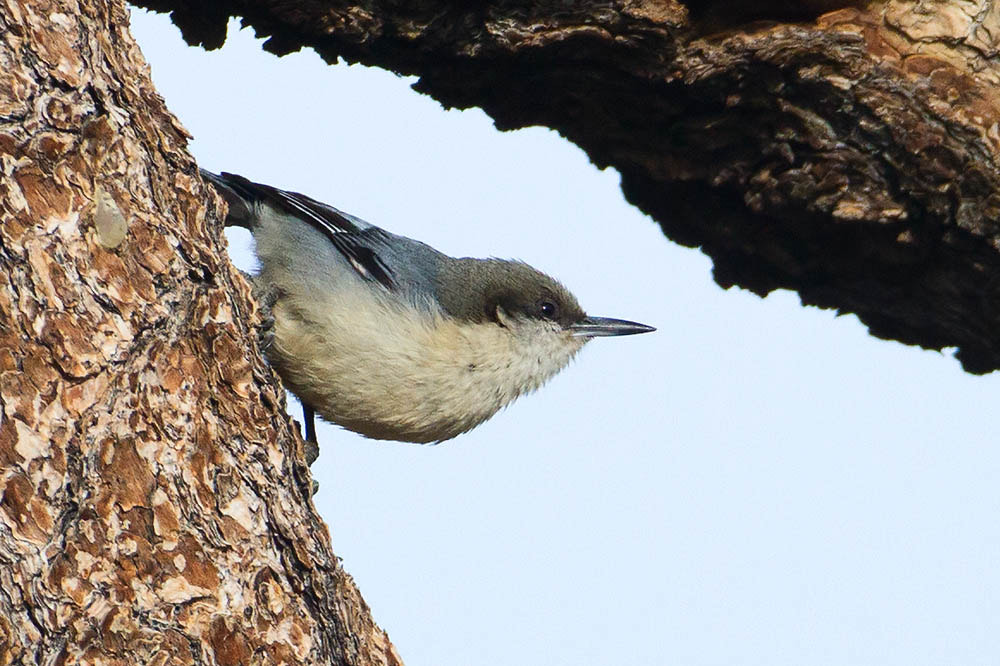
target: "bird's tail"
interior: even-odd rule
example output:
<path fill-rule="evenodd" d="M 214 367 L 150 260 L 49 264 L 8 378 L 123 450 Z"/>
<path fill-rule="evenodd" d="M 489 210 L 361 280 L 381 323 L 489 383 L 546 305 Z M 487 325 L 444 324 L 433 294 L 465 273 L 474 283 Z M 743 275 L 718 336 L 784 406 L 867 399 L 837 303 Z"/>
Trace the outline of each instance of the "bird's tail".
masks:
<path fill-rule="evenodd" d="M 216 174 L 204 169 L 199 169 L 201 177 L 212 184 L 228 205 L 228 213 L 224 222 L 224 226 L 239 226 L 251 230 L 255 219 L 252 208 L 256 197 L 240 183 L 241 177 L 228 173 Z"/>

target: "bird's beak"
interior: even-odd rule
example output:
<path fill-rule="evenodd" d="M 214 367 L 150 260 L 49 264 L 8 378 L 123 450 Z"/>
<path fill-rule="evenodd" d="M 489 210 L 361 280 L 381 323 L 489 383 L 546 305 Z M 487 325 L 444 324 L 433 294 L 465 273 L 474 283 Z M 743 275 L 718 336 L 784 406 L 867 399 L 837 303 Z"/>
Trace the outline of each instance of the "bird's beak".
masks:
<path fill-rule="evenodd" d="M 568 329 L 574 337 L 598 337 L 631 335 L 651 332 L 657 330 L 653 327 L 630 321 L 608 318 L 587 316 L 580 321 L 570 325 Z"/>

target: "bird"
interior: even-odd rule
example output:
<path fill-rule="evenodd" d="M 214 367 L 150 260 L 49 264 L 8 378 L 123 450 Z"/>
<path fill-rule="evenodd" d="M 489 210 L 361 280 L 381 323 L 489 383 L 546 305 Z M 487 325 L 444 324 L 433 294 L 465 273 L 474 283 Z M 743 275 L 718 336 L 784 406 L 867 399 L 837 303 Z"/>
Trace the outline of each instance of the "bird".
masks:
<path fill-rule="evenodd" d="M 400 236 L 302 194 L 250 181 L 239 175 L 200 170 L 229 206 L 224 225 L 244 227 L 251 232 L 260 269 L 251 277 L 269 325 L 265 355 L 286 386 L 303 404 L 307 441 L 316 443 L 314 415 L 371 439 L 426 443 L 443 442 L 475 428 L 520 396 L 534 391 L 559 371 L 593 338 L 648 333 L 656 328 L 631 321 L 587 315 L 571 292 L 556 280 L 522 261 L 451 257 L 418 240 Z"/>

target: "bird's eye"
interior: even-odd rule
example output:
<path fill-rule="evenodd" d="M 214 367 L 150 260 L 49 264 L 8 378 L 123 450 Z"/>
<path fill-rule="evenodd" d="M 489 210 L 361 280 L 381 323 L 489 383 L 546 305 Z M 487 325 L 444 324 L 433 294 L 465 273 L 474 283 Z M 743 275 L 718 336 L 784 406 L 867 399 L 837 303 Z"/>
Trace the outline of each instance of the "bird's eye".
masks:
<path fill-rule="evenodd" d="M 541 301 L 539 305 L 539 311 L 543 317 L 551 319 L 556 315 L 557 309 L 556 305 L 550 301 Z"/>

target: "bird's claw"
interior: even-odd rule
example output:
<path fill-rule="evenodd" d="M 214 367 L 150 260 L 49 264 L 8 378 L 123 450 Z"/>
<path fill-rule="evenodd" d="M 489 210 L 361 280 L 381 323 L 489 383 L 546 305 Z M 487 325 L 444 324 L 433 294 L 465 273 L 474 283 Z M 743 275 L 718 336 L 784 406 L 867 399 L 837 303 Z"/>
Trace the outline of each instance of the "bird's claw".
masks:
<path fill-rule="evenodd" d="M 275 335 L 274 326 L 275 328 L 275 318 L 269 315 L 262 318 L 257 330 L 258 338 L 258 343 L 261 350 L 266 353 L 271 347 L 274 341 Z"/>
<path fill-rule="evenodd" d="M 304 446 L 305 458 L 308 466 L 311 466 L 318 459 L 319 451 L 318 442 L 306 440 Z"/>
<path fill-rule="evenodd" d="M 264 282 L 259 276 L 254 276 L 244 272 L 244 276 L 252 284 L 252 296 L 259 306 L 261 313 L 261 321 L 258 327 L 258 342 L 261 350 L 267 352 L 273 344 L 275 333 L 275 319 L 272 314 L 272 310 L 280 294 L 280 290 L 272 284 Z"/>

